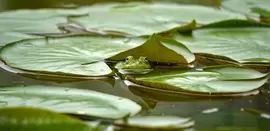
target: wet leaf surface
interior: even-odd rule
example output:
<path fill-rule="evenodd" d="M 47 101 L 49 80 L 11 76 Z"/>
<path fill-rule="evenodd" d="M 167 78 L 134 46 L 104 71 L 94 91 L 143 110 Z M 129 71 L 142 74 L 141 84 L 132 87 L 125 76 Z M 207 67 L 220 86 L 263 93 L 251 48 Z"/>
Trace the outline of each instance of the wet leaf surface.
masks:
<path fill-rule="evenodd" d="M 39 107 L 52 110 L 57 112 L 83 115 L 91 117 L 91 116 L 105 118 L 118 119 L 126 116 L 127 115 L 134 115 L 138 113 L 141 109 L 139 105 L 132 101 L 127 99 L 111 95 L 97 92 L 89 90 L 78 89 L 74 89 L 65 87 L 49 86 L 40 86 L 36 86 L 14 87 L 0 87 L 0 97 L 2 102 L 1 107 L 9 107 L 24 106 Z"/>
<path fill-rule="evenodd" d="M 158 88 L 177 91 L 198 92 L 210 94 L 221 93 L 238 93 L 251 91 L 257 89 L 263 85 L 264 85 L 267 80 L 266 75 L 251 69 L 244 68 L 230 67 L 215 67 L 213 68 L 207 68 L 202 71 L 172 71 L 160 73 L 161 72 L 156 72 L 144 75 L 137 76 L 133 77 L 131 76 L 126 79 L 130 80 L 137 84 L 147 86 L 154 88 Z"/>
<path fill-rule="evenodd" d="M 146 3 L 131 2 L 122 4 L 103 5 L 106 6 L 110 6 L 110 8 L 106 8 L 105 10 L 99 11 L 90 10 L 88 16 L 70 17 L 69 18 L 70 21 L 77 24 L 82 27 L 90 31 L 99 32 L 117 32 L 133 36 L 151 35 L 154 33 L 158 33 L 166 31 L 184 26 L 190 22 L 195 19 L 198 24 L 207 24 L 215 21 L 227 19 L 234 18 L 244 19 L 245 17 L 241 15 L 222 10 L 195 5 L 186 5 L 184 6 L 175 4 L 163 3 Z M 91 9 L 92 7 L 88 7 Z"/>

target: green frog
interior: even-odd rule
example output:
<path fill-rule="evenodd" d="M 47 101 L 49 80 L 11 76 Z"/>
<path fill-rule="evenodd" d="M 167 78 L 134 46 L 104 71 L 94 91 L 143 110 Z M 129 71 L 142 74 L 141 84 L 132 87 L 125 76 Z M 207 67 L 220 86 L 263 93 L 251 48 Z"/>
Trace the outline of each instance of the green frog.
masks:
<path fill-rule="evenodd" d="M 119 72 L 123 74 L 145 74 L 151 72 L 153 70 L 151 66 L 146 57 L 141 56 L 140 58 L 136 59 L 132 56 L 127 56 L 129 57 L 125 58 L 125 61 L 118 62 L 115 66 L 116 70 L 117 68 Z"/>

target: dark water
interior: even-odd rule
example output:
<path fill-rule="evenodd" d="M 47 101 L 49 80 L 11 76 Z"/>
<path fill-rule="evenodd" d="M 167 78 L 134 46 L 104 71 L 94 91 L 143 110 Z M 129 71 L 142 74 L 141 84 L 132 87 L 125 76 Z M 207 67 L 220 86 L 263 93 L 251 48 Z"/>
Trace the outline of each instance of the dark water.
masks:
<path fill-rule="evenodd" d="M 140 113 L 143 115 L 175 115 L 185 117 L 192 117 L 196 120 L 195 129 L 201 131 L 210 131 L 214 130 L 221 131 L 266 131 L 270 130 L 270 118 L 266 117 L 262 117 L 257 113 L 245 112 L 240 109 L 244 108 L 250 108 L 259 110 L 270 114 L 270 92 L 269 85 L 265 85 L 262 90 L 260 95 L 232 99 L 230 98 L 221 100 L 206 98 L 187 98 L 181 95 L 175 96 L 171 96 L 168 94 L 158 94 L 151 92 L 146 92 L 138 88 L 128 88 L 123 81 L 111 79 L 97 80 L 92 80 L 77 82 L 71 82 L 61 83 L 38 80 L 8 72 L 3 69 L 0 69 L 0 86 L 7 85 L 34 85 L 38 84 L 45 85 L 55 85 L 72 87 L 77 88 L 82 88 L 106 93 L 128 98 L 142 105 L 146 109 Z M 33 0 L 0 0 L 0 11 L 24 8 L 34 8 L 57 7 L 62 6 L 67 7 L 71 7 L 99 2 L 104 2 L 107 0 L 41 0 L 37 1 Z M 186 4 L 189 3 L 217 6 L 220 2 L 213 0 L 178 0 L 178 2 Z M 118 0 L 121 1 L 128 1 L 126 0 Z M 170 0 L 175 2 L 176 0 Z M 203 110 L 206 113 L 202 113 Z"/>

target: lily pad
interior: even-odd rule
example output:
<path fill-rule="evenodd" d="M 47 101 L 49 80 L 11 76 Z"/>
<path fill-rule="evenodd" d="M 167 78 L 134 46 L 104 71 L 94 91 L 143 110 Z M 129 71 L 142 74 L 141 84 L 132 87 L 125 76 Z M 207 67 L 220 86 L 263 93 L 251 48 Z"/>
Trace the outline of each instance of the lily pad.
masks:
<path fill-rule="evenodd" d="M 62 33 L 65 31 L 60 31 L 62 30 L 58 29 L 57 24 L 64 23 L 68 22 L 67 21 L 65 17 L 53 17 L 51 18 L 47 18 L 38 20 L 34 20 L 20 19 L 21 20 L 15 19 L 0 19 L 0 31 L 3 32 L 19 32 L 23 33 L 40 34 L 49 34 L 58 33 Z"/>
<path fill-rule="evenodd" d="M 17 10 L 2 12 L 0 14 L 0 19 L 9 19 L 26 20 L 38 20 L 55 17 L 65 17 L 71 15 L 82 15 L 87 14 L 87 10 L 82 8 L 83 9 L 78 9 L 74 8 L 76 9 L 25 9 Z"/>
<path fill-rule="evenodd" d="M 130 39 L 126 38 L 118 38 L 91 36 L 74 36 L 70 37 L 64 37 L 56 38 L 50 37 L 43 39 L 35 39 L 22 41 L 12 44 L 6 46 L 1 50 L 0 55 L 2 60 L 8 65 L 15 68 L 19 68 L 25 70 L 34 71 L 38 71 L 50 73 L 65 74 L 73 75 L 90 76 L 100 76 L 109 75 L 112 71 L 106 64 L 103 60 L 120 52 L 137 46 L 143 43 L 146 40 L 139 38 Z M 86 63 L 92 63 L 90 64 L 84 64 Z"/>
<path fill-rule="evenodd" d="M 73 130 L 80 131 L 89 131 L 93 129 L 86 124 L 80 121 L 70 117 L 60 114 L 47 110 L 37 108 L 23 107 L 16 107 L 14 108 L 0 108 L 0 118 L 1 122 L 0 125 L 0 129 L 4 131 L 37 131 L 35 130 L 42 131 L 75 131 Z"/>
<path fill-rule="evenodd" d="M 195 59 L 195 57 L 189 50 L 186 46 L 172 39 L 170 39 L 158 36 L 154 34 L 143 44 L 134 48 L 127 50 L 109 58 L 107 59 L 110 60 L 122 60 L 126 57 L 129 56 L 133 56 L 138 57 L 143 56 L 147 57 L 148 60 L 152 62 L 171 63 L 185 63 L 185 64 L 193 62 Z M 159 54 L 162 52 L 162 55 Z"/>
<path fill-rule="evenodd" d="M 24 106 L 39 107 L 52 110 L 58 112 L 63 113 L 83 115 L 114 119 L 118 119 L 130 115 L 132 116 L 138 113 L 142 109 L 139 105 L 132 101 L 124 98 L 119 97 L 101 93 L 94 91 L 89 90 L 77 89 L 65 87 L 43 86 L 35 85 L 37 86 L 13 87 L 0 87 L 0 98 L 1 100 L 0 107 L 11 107 Z"/>
<path fill-rule="evenodd" d="M 140 128 L 152 130 L 156 129 L 171 130 L 177 130 L 191 127 L 196 123 L 190 118 L 184 118 L 173 116 L 134 116 L 136 117 L 127 118 L 127 120 L 118 120 L 114 122 L 115 125 L 122 126 Z"/>
<path fill-rule="evenodd" d="M 269 9 L 270 1 L 268 0 L 224 0 L 222 3 L 222 7 L 226 8 L 226 9 L 241 13 L 245 14 L 246 15 L 258 17 L 259 16 L 263 16 L 270 17 L 270 7 Z"/>
<path fill-rule="evenodd" d="M 181 91 L 200 93 L 209 93 L 213 94 L 224 93 L 239 93 L 248 92 L 257 89 L 266 83 L 267 79 L 265 76 L 268 74 L 263 74 L 255 70 L 250 69 L 246 68 L 234 67 L 224 67 L 220 66 L 222 67 L 217 67 L 207 68 L 202 71 L 171 71 L 162 73 L 156 72 L 150 74 L 137 76 L 131 76 L 127 77 L 127 79 L 137 84 L 154 88 L 158 88 L 170 90 Z"/>
<path fill-rule="evenodd" d="M 67 23 L 67 19 L 66 16 L 71 15 L 81 15 L 86 13 L 86 11 L 81 9 L 80 10 L 72 9 L 38 9 L 28 10 L 24 9 L 26 10 L 19 10 L 4 12 L 0 13 L 0 32 L 19 32 L 35 34 L 43 34 L 62 33 L 65 31 L 60 30 L 57 25 L 63 23 Z"/>
<path fill-rule="evenodd" d="M 101 11 L 89 11 L 89 14 L 85 16 L 81 16 L 69 17 L 69 21 L 78 25 L 90 31 L 107 33 L 114 32 L 122 33 L 128 35 L 134 36 L 151 35 L 154 33 L 159 33 L 170 30 L 175 29 L 182 30 L 181 26 L 185 26 L 193 20 L 195 19 L 198 24 L 206 24 L 217 21 L 222 20 L 235 18 L 244 19 L 246 18 L 242 15 L 234 13 L 209 7 L 194 5 L 183 5 L 168 3 L 148 3 L 131 2 L 125 3 L 113 4 L 110 9 L 105 10 Z M 191 30 L 195 27 L 187 27 L 183 29 L 185 30 Z M 88 8 L 96 8 L 94 6 Z M 109 5 L 103 5 L 108 6 Z"/>
<path fill-rule="evenodd" d="M 3 45 L 4 46 L 7 44 L 18 41 L 25 39 L 38 38 L 42 37 L 41 36 L 31 35 L 22 33 L 14 32 L 0 32 L 0 49 Z"/>
<path fill-rule="evenodd" d="M 270 52 L 269 54 L 270 47 L 268 43 L 270 39 L 269 38 L 270 28 L 255 28 L 250 27 L 248 28 L 213 28 L 207 29 L 207 28 L 195 30 L 193 33 L 194 39 L 177 38 L 177 40 L 184 44 L 194 53 L 206 53 L 216 55 L 225 56 L 241 63 L 247 62 L 262 63 L 269 63 Z"/>

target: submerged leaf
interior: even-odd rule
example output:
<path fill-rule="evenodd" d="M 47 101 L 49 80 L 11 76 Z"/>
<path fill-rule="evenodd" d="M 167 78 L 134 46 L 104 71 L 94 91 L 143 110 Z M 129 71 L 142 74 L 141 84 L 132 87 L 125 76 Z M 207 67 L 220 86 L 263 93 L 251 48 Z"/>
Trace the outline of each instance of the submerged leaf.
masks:
<path fill-rule="evenodd" d="M 91 76 L 101 76 L 108 75 L 112 72 L 110 68 L 101 60 L 103 60 L 120 52 L 134 47 L 141 43 L 143 43 L 144 39 L 136 38 L 133 39 L 121 38 L 101 37 L 87 36 L 75 36 L 71 37 L 52 38 L 27 40 L 18 42 L 7 46 L 3 48 L 0 53 L 1 59 L 8 65 L 12 67 L 19 68 L 24 70 L 35 71 L 39 71 L 53 73 L 60 73 L 76 75 Z M 86 63 L 92 63 L 90 64 L 84 64 Z"/>
<path fill-rule="evenodd" d="M 193 20 L 200 24 L 207 24 L 215 21 L 233 18 L 237 18 L 244 19 L 245 17 L 241 15 L 229 12 L 208 7 L 201 6 L 195 5 L 183 5 L 167 3 L 146 3 L 131 2 L 127 3 L 123 3 L 117 4 L 115 3 L 110 6 L 105 4 L 104 6 L 109 7 L 102 11 L 89 10 L 89 15 L 85 16 L 81 16 L 69 17 L 70 22 L 77 24 L 82 27 L 90 31 L 107 33 L 114 32 L 122 33 L 128 35 L 134 36 L 151 35 L 154 33 L 159 33 L 173 29 L 177 29 L 192 30 L 194 27 L 179 28 L 185 26 Z M 90 6 L 89 9 L 96 7 L 94 6 Z"/>
<path fill-rule="evenodd" d="M 152 129 L 152 130 L 154 129 L 173 130 L 178 130 L 180 129 L 192 127 L 195 123 L 191 118 L 184 118 L 173 116 L 134 116 L 136 117 L 127 118 L 127 120 L 118 120 L 114 122 L 115 125 L 122 126 L 132 127 L 137 128 Z"/>
<path fill-rule="evenodd" d="M 3 131 L 76 131 L 90 131 L 93 129 L 86 124 L 80 121 L 70 117 L 63 115 L 47 110 L 37 108 L 23 107 L 15 107 L 11 108 L 0 108 L 0 129 Z"/>
<path fill-rule="evenodd" d="M 194 61 L 195 57 L 189 50 L 186 46 L 172 39 L 165 38 L 157 36 L 154 34 L 143 44 L 137 47 L 127 50 L 109 58 L 107 59 L 112 60 L 122 60 L 126 57 L 129 56 L 133 56 L 138 57 L 143 56 L 147 57 L 148 60 L 152 62 L 171 63 L 190 63 Z M 162 55 L 159 54 L 162 53 Z"/>
<path fill-rule="evenodd" d="M 213 67 L 211 68 L 206 68 L 205 71 L 171 71 L 162 73 L 156 72 L 150 74 L 137 76 L 132 77 L 132 76 L 126 77 L 131 81 L 138 84 L 155 88 L 160 88 L 168 90 L 183 91 L 191 92 L 210 93 L 239 93 L 251 91 L 257 89 L 263 85 L 267 80 L 266 75 L 251 69 L 236 67 Z"/>
<path fill-rule="evenodd" d="M 8 107 L 25 106 L 40 107 L 63 113 L 74 114 L 107 118 L 116 119 L 124 117 L 128 115 L 133 116 L 141 110 L 140 106 L 131 100 L 119 97 L 101 93 L 89 90 L 75 89 L 64 87 L 43 86 L 35 85 L 37 86 L 15 87 L 0 87 L 0 98 L 2 102 L 7 104 L 0 104 L 0 107 Z"/>

